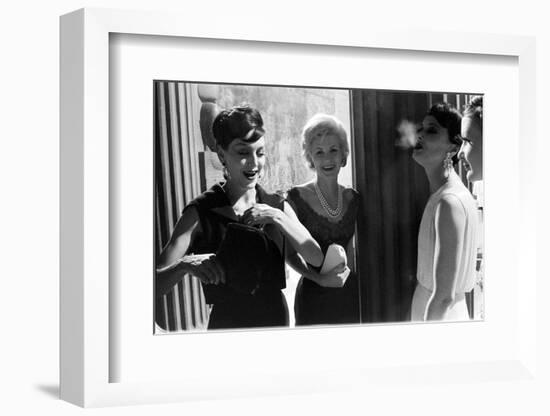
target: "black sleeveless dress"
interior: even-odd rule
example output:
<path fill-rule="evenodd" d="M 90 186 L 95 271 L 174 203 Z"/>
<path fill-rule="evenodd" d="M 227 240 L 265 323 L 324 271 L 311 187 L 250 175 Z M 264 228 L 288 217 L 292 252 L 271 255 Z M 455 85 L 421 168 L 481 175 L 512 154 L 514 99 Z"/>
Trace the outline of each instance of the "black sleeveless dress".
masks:
<path fill-rule="evenodd" d="M 302 276 L 297 287 L 294 307 L 296 321 L 296 325 L 347 324 L 360 323 L 359 291 L 356 273 L 350 273 L 343 288 L 325 288 Z M 287 199 L 292 202 L 299 220 L 307 229 L 320 246 L 324 255 L 330 244 L 335 243 L 346 248 L 355 232 L 355 225 L 359 207 L 359 194 L 353 189 L 353 196 L 346 211 L 340 220 L 336 222 L 330 220 L 316 212 L 306 201 L 302 199 L 297 188 L 293 188 L 288 192 Z"/>
<path fill-rule="evenodd" d="M 228 285 L 214 285 L 202 284 L 207 304 L 212 305 L 207 329 L 220 329 L 289 326 L 288 309 L 282 290 L 286 285 L 286 279 L 284 257 L 284 237 L 274 225 L 266 225 L 263 229 L 267 238 L 270 242 L 269 265 L 262 268 L 267 274 L 261 278 L 262 283 L 253 294 L 239 292 Z M 198 213 L 201 231 L 194 240 L 188 251 L 189 254 L 197 254 L 216 253 L 225 236 L 228 224 L 239 222 L 230 205 L 222 184 L 215 184 L 212 188 L 202 194 L 187 205 L 185 210 L 191 206 L 195 207 Z M 280 195 L 266 193 L 258 184 L 256 188 L 256 196 L 257 202 L 266 204 L 282 210 L 284 201 Z M 246 261 L 250 261 L 252 267 L 255 260 L 254 256 L 247 256 L 247 253 L 235 252 Z M 238 251 L 240 247 L 234 247 Z"/>

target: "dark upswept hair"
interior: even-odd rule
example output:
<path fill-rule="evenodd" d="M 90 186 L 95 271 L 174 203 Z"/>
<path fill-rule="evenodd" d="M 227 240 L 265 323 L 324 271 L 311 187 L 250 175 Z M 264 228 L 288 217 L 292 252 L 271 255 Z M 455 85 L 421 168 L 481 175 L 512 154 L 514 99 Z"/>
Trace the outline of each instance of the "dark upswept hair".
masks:
<path fill-rule="evenodd" d="M 429 116 L 433 116 L 441 126 L 447 129 L 450 142 L 457 145 L 459 150 L 464 140 L 461 135 L 461 123 L 462 117 L 456 108 L 445 102 L 433 104 L 426 115 Z M 452 158 L 453 166 L 459 162 L 458 151 Z"/>
<path fill-rule="evenodd" d="M 233 107 L 229 109 L 221 111 L 216 117 L 213 123 L 212 129 L 216 144 L 225 150 L 233 140 L 238 139 L 252 143 L 260 139 L 265 133 L 263 126 L 263 120 L 259 112 L 255 109 L 247 105 L 243 105 Z"/>

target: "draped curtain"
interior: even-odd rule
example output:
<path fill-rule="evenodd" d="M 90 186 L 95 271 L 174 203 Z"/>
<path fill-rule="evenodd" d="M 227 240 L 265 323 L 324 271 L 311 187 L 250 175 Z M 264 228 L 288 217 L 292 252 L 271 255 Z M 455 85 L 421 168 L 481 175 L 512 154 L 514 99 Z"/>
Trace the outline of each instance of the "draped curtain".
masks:
<path fill-rule="evenodd" d="M 194 125 L 196 111 L 191 106 L 191 93 L 197 94 L 189 85 L 183 83 L 156 81 L 154 85 L 155 107 L 155 236 L 155 253 L 157 258 L 168 241 L 176 223 L 185 205 L 201 193 L 201 177 L 199 165 L 199 152 L 203 150 L 200 138 Z M 208 321 L 208 311 L 200 283 L 195 277 L 187 275 L 168 294 L 156 299 L 155 322 L 161 328 L 168 331 L 178 331 L 205 328 Z"/>
<path fill-rule="evenodd" d="M 423 170 L 412 160 L 410 149 L 404 149 L 396 145 L 398 138 L 397 126 L 401 120 L 419 121 L 428 108 L 429 95 L 425 93 L 401 93 L 390 91 L 368 90 L 352 90 L 352 125 L 354 141 L 354 160 L 356 185 L 361 197 L 363 215 L 359 216 L 357 227 L 357 266 L 360 278 L 362 322 L 391 322 L 409 320 L 410 307 L 416 279 L 417 236 L 422 213 L 429 194 L 429 186 Z"/>

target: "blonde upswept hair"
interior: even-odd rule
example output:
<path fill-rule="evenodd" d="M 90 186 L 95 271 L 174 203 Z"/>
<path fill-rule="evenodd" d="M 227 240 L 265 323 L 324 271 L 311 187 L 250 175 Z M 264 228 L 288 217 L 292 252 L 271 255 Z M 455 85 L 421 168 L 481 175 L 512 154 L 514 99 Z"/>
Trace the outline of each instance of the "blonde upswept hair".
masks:
<path fill-rule="evenodd" d="M 340 144 L 340 148 L 344 155 L 343 166 L 347 163 L 347 159 L 349 154 L 349 146 L 345 129 L 341 121 L 332 115 L 322 114 L 316 114 L 308 120 L 302 131 L 302 145 L 303 155 L 309 167 L 312 169 L 314 168 L 311 154 L 311 146 L 314 139 L 324 137 L 328 135 L 333 135 L 338 138 Z"/>

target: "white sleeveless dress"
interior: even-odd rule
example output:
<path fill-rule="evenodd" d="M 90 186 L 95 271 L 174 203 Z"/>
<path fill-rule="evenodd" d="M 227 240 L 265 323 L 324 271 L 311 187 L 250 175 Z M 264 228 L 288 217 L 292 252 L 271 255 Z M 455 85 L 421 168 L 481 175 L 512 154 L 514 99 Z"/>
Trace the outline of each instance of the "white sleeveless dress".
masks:
<path fill-rule="evenodd" d="M 471 194 L 458 178 L 453 176 L 450 180 L 440 187 L 435 193 L 430 196 L 424 211 L 420 226 L 418 240 L 417 283 L 412 302 L 411 321 L 424 321 L 428 303 L 433 293 L 435 278 L 435 261 L 439 248 L 436 243 L 436 224 L 441 198 L 449 196 L 456 198 L 463 210 L 465 221 L 465 225 L 463 233 L 463 249 L 459 257 L 457 278 L 454 301 L 443 319 L 455 321 L 470 320 L 465 298 L 465 294 L 473 289 L 475 283 L 478 240 L 478 218 L 477 205 Z"/>

